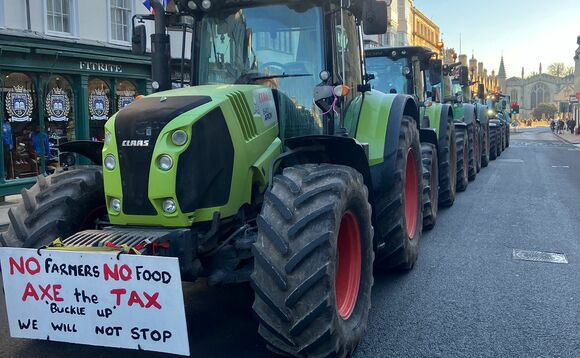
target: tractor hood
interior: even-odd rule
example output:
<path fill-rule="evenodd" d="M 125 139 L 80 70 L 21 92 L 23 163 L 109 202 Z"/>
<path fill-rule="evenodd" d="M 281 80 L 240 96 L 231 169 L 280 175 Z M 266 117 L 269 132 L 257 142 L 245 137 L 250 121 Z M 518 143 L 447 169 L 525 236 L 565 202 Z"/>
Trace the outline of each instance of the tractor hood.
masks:
<path fill-rule="evenodd" d="M 244 202 L 231 203 L 230 193 L 233 185 L 253 180 L 248 175 L 249 168 L 272 143 L 278 133 L 276 107 L 271 89 L 254 85 L 216 85 L 194 87 L 157 93 L 136 101 L 113 116 L 105 125 L 105 142 L 103 150 L 103 171 L 110 221 L 115 224 L 153 225 L 158 226 L 190 226 L 196 217 L 201 218 L 199 210 L 213 208 L 223 216 L 236 212 Z M 242 163 L 247 169 L 239 173 L 240 178 L 236 178 L 235 166 Z M 111 204 L 113 199 L 117 199 L 115 206 Z"/>

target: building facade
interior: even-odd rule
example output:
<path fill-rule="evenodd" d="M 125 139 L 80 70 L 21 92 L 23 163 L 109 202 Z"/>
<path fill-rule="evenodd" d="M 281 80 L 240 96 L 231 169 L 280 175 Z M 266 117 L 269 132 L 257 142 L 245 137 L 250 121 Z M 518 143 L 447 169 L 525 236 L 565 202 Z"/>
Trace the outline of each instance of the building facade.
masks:
<path fill-rule="evenodd" d="M 575 64 L 575 79 L 574 86 L 576 100 L 570 98 L 573 103 L 571 107 L 571 111 L 576 122 L 577 123 L 576 128 L 580 128 L 580 104 L 577 102 L 580 101 L 580 35 L 577 38 L 577 43 L 579 46 L 576 51 L 574 56 Z"/>
<path fill-rule="evenodd" d="M 132 102 L 137 95 L 146 94 L 150 91 L 150 56 L 136 56 L 131 54 L 130 47 L 132 16 L 138 13 L 149 13 L 140 0 L 107 0 L 95 1 L 73 0 L 0 1 L 0 118 L 3 124 L 3 144 L 0 148 L 0 196 L 13 194 L 33 184 L 36 176 L 62 164 L 58 145 L 71 140 L 104 140 L 104 124 L 110 115 Z"/>
<path fill-rule="evenodd" d="M 422 46 L 427 47 L 438 53 L 437 43 L 440 41 L 440 29 L 437 25 L 418 9 L 416 7 L 412 7 L 412 15 L 413 27 L 411 44 L 414 46 Z"/>

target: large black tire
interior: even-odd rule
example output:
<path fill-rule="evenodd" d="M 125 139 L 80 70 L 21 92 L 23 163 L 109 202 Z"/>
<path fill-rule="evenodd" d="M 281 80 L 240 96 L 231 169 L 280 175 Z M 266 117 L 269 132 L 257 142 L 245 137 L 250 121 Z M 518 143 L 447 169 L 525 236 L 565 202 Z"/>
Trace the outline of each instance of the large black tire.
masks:
<path fill-rule="evenodd" d="M 482 157 L 482 128 L 481 123 L 477 122 L 475 122 L 475 154 L 476 172 L 478 173 L 481 171 L 482 165 L 481 161 Z"/>
<path fill-rule="evenodd" d="M 102 170 L 100 166 L 85 166 L 81 167 L 72 167 L 65 171 L 61 170 L 54 174 L 47 177 L 38 176 L 37 183 L 28 190 L 21 190 L 22 202 L 16 207 L 9 210 L 10 225 L 7 232 L 0 236 L 0 242 L 2 246 L 14 247 L 37 248 L 47 245 L 58 238 L 65 238 L 81 230 L 94 227 L 94 221 L 106 213 L 103 187 Z"/>
<path fill-rule="evenodd" d="M 507 125 L 506 126 L 507 129 L 506 134 L 506 141 L 505 146 L 506 148 L 509 147 L 510 143 L 510 128 L 509 124 Z"/>
<path fill-rule="evenodd" d="M 452 117 L 450 115 L 446 122 L 447 129 L 443 141 L 439 141 L 439 150 L 438 154 L 439 166 L 439 204 L 443 207 L 448 207 L 452 206 L 455 200 L 456 192 L 456 168 L 457 163 L 456 142 L 456 135 L 455 128 Z"/>
<path fill-rule="evenodd" d="M 497 151 L 498 151 L 497 139 L 498 135 L 498 126 L 494 126 L 489 128 L 489 132 L 490 136 L 489 135 L 490 141 L 490 160 L 493 160 L 492 161 L 496 159 L 498 155 Z"/>
<path fill-rule="evenodd" d="M 498 124 L 496 135 L 496 141 L 497 149 L 496 151 L 497 157 L 501 156 L 503 150 L 502 146 L 504 133 L 503 130 L 503 126 L 499 125 Z"/>
<path fill-rule="evenodd" d="M 466 190 L 469 182 L 468 178 L 469 174 L 469 150 L 468 131 L 465 129 L 461 129 L 456 131 L 457 165 L 457 192 L 462 192 Z"/>
<path fill-rule="evenodd" d="M 474 123 L 468 125 L 467 129 L 468 133 L 468 181 L 474 181 L 476 177 L 477 173 L 477 168 L 476 151 L 478 147 L 476 134 L 477 134 L 476 122 L 472 122 Z"/>
<path fill-rule="evenodd" d="M 503 152 L 506 148 L 506 133 L 507 125 L 503 124 L 505 125 L 502 125 L 502 129 L 501 144 L 501 152 Z"/>
<path fill-rule="evenodd" d="M 482 144 L 481 165 L 483 169 L 489 165 L 490 157 L 490 129 L 489 125 L 484 125 L 486 126 L 482 126 Z"/>
<path fill-rule="evenodd" d="M 375 206 L 377 232 L 380 242 L 385 244 L 380 249 L 377 259 L 377 266 L 382 269 L 411 270 L 418 257 L 418 250 L 423 224 L 423 192 L 421 148 L 418 130 L 414 118 L 407 116 L 403 116 L 399 135 L 394 176 L 394 183 L 381 195 L 375 195 L 377 202 Z M 380 183 L 374 183 L 380 187 Z"/>
<path fill-rule="evenodd" d="M 255 292 L 253 308 L 259 322 L 259 332 L 273 352 L 295 356 L 345 357 L 353 352 L 367 327 L 373 281 L 373 228 L 371 224 L 371 207 L 368 201 L 368 191 L 361 174 L 352 168 L 338 165 L 323 164 L 319 165 L 302 165 L 284 169 L 283 173 L 275 177 L 271 190 L 266 193 L 264 205 L 258 219 L 258 238 L 253 248 L 255 261 L 251 284 Z M 360 281 L 357 289 L 355 280 L 357 276 Z"/>
<path fill-rule="evenodd" d="M 421 143 L 421 149 L 423 168 L 423 229 L 430 230 L 435 226 L 438 209 L 439 187 L 438 162 L 437 147 L 430 143 Z"/>

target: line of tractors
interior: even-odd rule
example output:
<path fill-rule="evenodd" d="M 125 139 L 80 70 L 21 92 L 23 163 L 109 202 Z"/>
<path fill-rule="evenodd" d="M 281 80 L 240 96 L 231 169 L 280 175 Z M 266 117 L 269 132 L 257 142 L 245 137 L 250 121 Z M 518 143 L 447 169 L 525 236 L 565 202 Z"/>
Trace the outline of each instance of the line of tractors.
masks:
<path fill-rule="evenodd" d="M 422 232 L 435 226 L 438 207 L 448 207 L 486 165 L 509 146 L 509 100 L 498 93 L 472 94 L 466 66 L 444 64 L 428 49 L 417 47 L 369 49 L 364 53 L 360 34 L 385 34 L 387 27 L 386 2 L 370 0 L 254 0 L 175 0 L 176 10 L 168 13 L 157 0 L 150 1 L 156 14 L 133 18 L 133 52 L 144 53 L 148 49 L 145 21 L 155 21 L 155 32 L 151 35 L 153 92 L 113 115 L 105 125 L 105 142 L 70 142 L 62 149 L 89 157 L 96 165 L 65 168 L 48 177 L 40 176 L 36 185 L 22 192 L 22 204 L 9 212 L 11 226 L 0 238 L 2 246 L 94 250 L 104 247 L 143 254 L 178 257 L 183 280 L 207 279 L 209 286 L 249 281 L 255 293 L 253 308 L 259 324 L 258 331 L 273 352 L 294 356 L 347 356 L 353 352 L 366 329 L 370 311 L 373 274 L 381 269 L 411 270 L 417 259 Z M 180 61 L 171 61 L 169 29 L 181 29 L 191 37 L 187 52 L 185 36 Z"/>

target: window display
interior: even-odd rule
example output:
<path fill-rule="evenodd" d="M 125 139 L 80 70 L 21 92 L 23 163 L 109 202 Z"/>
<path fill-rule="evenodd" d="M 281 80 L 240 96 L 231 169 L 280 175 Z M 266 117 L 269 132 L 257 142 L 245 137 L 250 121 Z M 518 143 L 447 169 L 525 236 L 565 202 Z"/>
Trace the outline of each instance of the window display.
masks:
<path fill-rule="evenodd" d="M 90 117 L 90 138 L 94 141 L 104 141 L 104 124 L 111 114 L 111 93 L 108 84 L 104 81 L 98 78 L 94 78 L 89 81 L 89 104 L 88 102 Z"/>
<path fill-rule="evenodd" d="M 61 166 L 62 159 L 58 146 L 69 141 L 75 140 L 75 118 L 73 106 L 73 91 L 69 81 L 64 76 L 58 75 L 52 75 L 47 85 L 47 94 L 45 100 L 45 130 L 48 137 L 50 148 L 48 159 L 48 171 L 52 172 L 55 167 Z"/>

